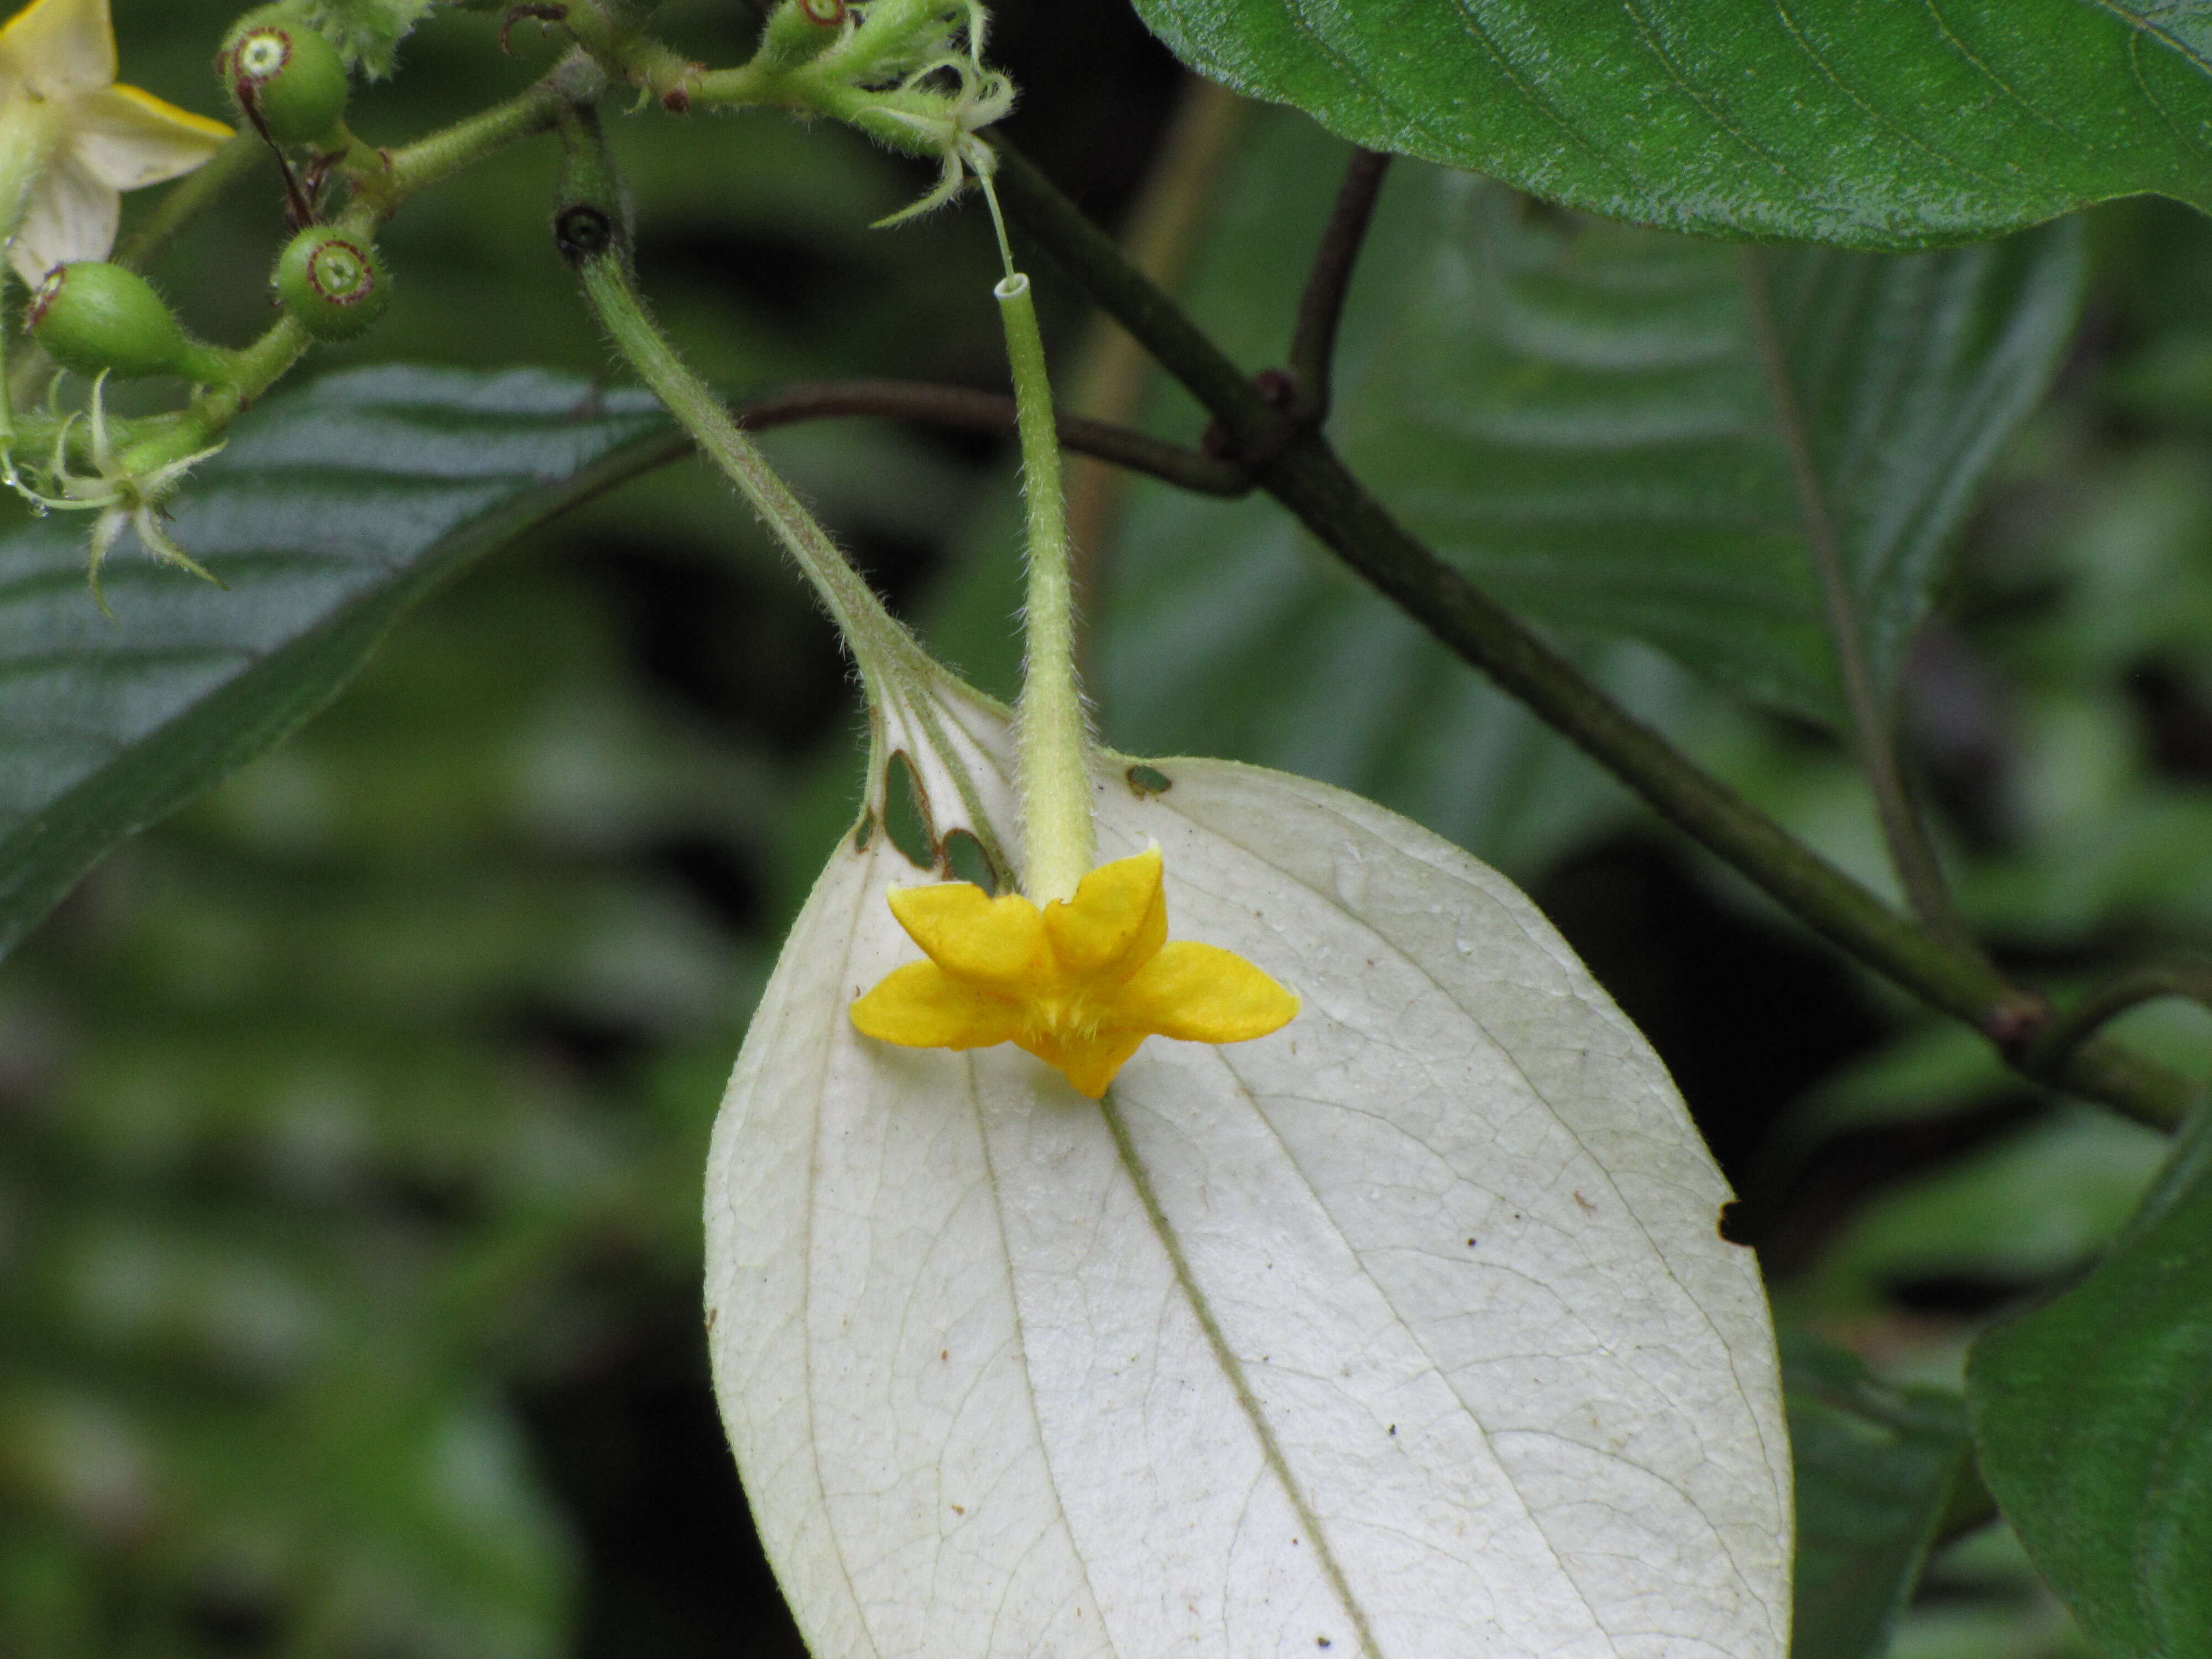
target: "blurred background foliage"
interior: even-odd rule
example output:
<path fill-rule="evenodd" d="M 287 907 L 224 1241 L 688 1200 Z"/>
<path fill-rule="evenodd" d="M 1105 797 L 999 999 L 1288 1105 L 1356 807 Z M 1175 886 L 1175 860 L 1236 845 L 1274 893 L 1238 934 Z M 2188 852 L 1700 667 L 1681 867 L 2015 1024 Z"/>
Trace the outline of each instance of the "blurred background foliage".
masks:
<path fill-rule="evenodd" d="M 682 465 L 631 486 L 491 558 L 411 617 L 349 693 L 293 743 L 109 860 L 0 972 L 0 1651 L 9 1655 L 670 1659 L 798 1650 L 751 1537 L 709 1398 L 697 1322 L 699 1172 L 720 1085 L 782 928 L 849 808 L 860 713 L 828 625 L 720 485 Z M 1784 1321 L 1849 1345 L 1893 1383 L 1954 1386 L 1965 1342 L 1995 1314 L 2076 1273 L 2130 1211 L 2162 1155 L 2149 1133 L 2028 1093 L 1973 1039 L 1837 961 L 1327 562 L 1266 501 L 1206 502 L 1146 483 L 1089 495 L 1093 673 L 1106 736 L 1130 750 L 1225 752 L 1348 784 L 1427 821 L 1522 881 L 1660 1048 L 1741 1194 L 1735 1231 L 1760 1248 Z M 1904 670 L 1911 759 L 1971 917 L 2011 969 L 2059 993 L 2149 951 L 2212 938 L 2212 228 L 2148 201 L 2090 216 L 2091 297 L 2054 396 L 2006 448 Z M 671 331 L 732 392 L 842 374 L 997 381 L 988 233 L 971 210 L 874 233 L 920 174 L 838 131 L 761 118 L 680 122 L 653 113 L 614 124 L 638 198 L 641 269 Z M 1201 316 L 1255 368 L 1278 355 L 1341 150 L 1296 120 L 1194 97 L 1119 0 L 1005 0 L 994 47 L 1026 94 L 1012 133 L 1105 221 L 1148 222 Z M 890 596 L 988 689 L 1012 690 L 1017 510 L 1006 444 L 845 422 L 776 434 L 774 452 Z M 606 373 L 606 356 L 544 234 L 552 161 L 543 145 L 438 188 L 391 228 L 398 299 L 382 328 L 314 367 L 386 360 Z M 1879 837 L 1846 754 L 1820 726 L 1736 703 L 1645 644 L 1565 635 L 1623 696 L 1830 856 L 1881 884 Z M 1939 1558 L 1893 1650 L 1903 1659 L 2038 1659 L 2085 1651 L 2002 1528 L 1982 1528 Z M 551 50 L 525 21 L 502 58 L 494 18 L 439 13 L 356 110 L 365 136 L 404 137 L 526 80 Z M 196 325 L 228 341 L 259 326 L 281 206 L 265 174 L 171 247 L 154 273 Z M 126 78 L 208 112 L 222 0 L 115 0 Z M 1340 430 L 1388 415 L 1397 267 L 1355 291 Z M 1065 381 L 1113 404 L 1129 379 L 1047 272 Z M 756 19 L 744 0 L 672 0 L 668 33 L 700 57 L 740 56 Z M 1377 228 L 1395 258 L 1451 230 L 1401 162 Z M 2202 1075 L 2212 1021 L 2152 1007 L 2126 1033 Z M 1143 418 L 1188 441 L 1191 405 L 1156 386 Z"/>

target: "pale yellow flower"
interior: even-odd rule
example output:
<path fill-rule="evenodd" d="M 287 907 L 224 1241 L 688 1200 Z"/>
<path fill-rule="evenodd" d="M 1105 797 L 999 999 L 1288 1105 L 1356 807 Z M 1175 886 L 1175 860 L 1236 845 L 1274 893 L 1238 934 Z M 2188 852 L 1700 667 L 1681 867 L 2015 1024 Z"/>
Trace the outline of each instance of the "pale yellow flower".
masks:
<path fill-rule="evenodd" d="M 1250 1040 L 1277 1030 L 1297 1013 L 1298 1000 L 1243 957 L 1207 944 L 1168 940 L 1162 857 L 1158 848 L 1092 869 L 1070 900 L 1038 907 L 1022 895 L 988 896 L 970 883 L 951 883 L 890 891 L 890 908 L 929 959 L 894 970 L 851 1007 L 852 1022 L 866 1035 L 903 1046 L 968 1049 L 1012 1042 L 1060 1070 L 1083 1094 L 1097 1099 L 1148 1036 L 1220 1044 Z"/>
<path fill-rule="evenodd" d="M 33 288 L 55 264 L 106 258 L 113 246 L 119 215 L 119 192 L 174 179 L 202 165 L 232 136 L 228 125 L 173 106 L 135 87 L 116 84 L 118 54 L 108 0 L 34 0 L 0 28 L 0 231 L 9 232 L 7 254 L 15 270 Z"/>

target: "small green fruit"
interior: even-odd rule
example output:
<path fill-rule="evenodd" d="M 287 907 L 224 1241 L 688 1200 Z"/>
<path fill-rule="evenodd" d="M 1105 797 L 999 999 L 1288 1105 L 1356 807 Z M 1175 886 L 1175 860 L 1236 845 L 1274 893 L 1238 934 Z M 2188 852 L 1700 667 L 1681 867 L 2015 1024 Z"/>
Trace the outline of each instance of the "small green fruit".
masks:
<path fill-rule="evenodd" d="M 847 0 L 783 0 L 765 25 L 754 60 L 760 68 L 771 71 L 790 69 L 813 58 L 842 39 L 847 15 Z"/>
<path fill-rule="evenodd" d="M 200 352 L 153 287 L 134 272 L 108 262 L 82 261 L 64 264 L 51 271 L 33 298 L 26 319 L 27 329 L 59 364 L 79 374 L 133 378 L 167 373 L 191 374 Z"/>
<path fill-rule="evenodd" d="M 336 47 L 287 5 L 263 6 L 240 18 L 227 36 L 218 57 L 218 69 L 234 102 L 250 118 L 257 118 L 270 139 L 280 144 L 310 144 L 328 137 L 345 111 L 349 90 L 344 64 Z"/>
<path fill-rule="evenodd" d="M 320 227 L 312 227 L 298 234 L 281 255 L 273 280 L 283 307 L 312 334 L 321 339 L 342 339 L 362 331 L 380 318 L 389 302 L 389 283 L 373 245 L 364 238 Z"/>

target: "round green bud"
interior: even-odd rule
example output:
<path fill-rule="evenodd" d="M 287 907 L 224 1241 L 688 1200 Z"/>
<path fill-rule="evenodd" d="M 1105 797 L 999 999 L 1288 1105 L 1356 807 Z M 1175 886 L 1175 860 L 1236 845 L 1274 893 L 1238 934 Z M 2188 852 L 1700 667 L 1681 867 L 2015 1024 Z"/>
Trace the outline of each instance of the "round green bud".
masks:
<path fill-rule="evenodd" d="M 312 227 L 298 234 L 281 255 L 274 276 L 275 288 L 284 307 L 310 333 L 321 339 L 342 339 L 362 331 L 380 318 L 389 302 L 389 283 L 373 245 L 367 239 L 325 228 Z"/>
<path fill-rule="evenodd" d="M 251 119 L 256 119 L 271 140 L 281 144 L 311 143 L 326 137 L 343 116 L 349 93 L 345 67 L 337 48 L 287 5 L 264 6 L 241 17 L 226 37 L 218 58 L 218 70 L 235 104 Z"/>
<path fill-rule="evenodd" d="M 122 379 L 190 371 L 197 351 L 170 309 L 145 278 L 120 266 L 99 261 L 81 261 L 60 265 L 50 272 L 33 296 L 25 319 L 27 331 L 63 367 L 89 376 L 106 372 Z"/>
<path fill-rule="evenodd" d="M 847 0 L 784 0 L 766 23 L 756 55 L 756 64 L 770 72 L 794 67 L 819 55 L 841 39 L 848 11 Z"/>

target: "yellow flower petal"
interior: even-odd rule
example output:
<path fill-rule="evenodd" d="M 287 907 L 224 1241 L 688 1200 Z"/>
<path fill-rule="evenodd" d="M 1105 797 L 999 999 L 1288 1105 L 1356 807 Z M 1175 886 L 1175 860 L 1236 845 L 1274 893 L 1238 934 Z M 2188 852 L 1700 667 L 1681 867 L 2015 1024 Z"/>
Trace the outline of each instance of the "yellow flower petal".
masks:
<path fill-rule="evenodd" d="M 1167 936 L 1167 922 L 1160 850 L 1155 846 L 1145 853 L 1098 866 L 1083 878 L 1072 901 L 1051 902 L 1043 908 L 1043 921 L 1055 955 L 1071 976 L 1109 985 L 1124 981 L 1160 949 Z"/>
<path fill-rule="evenodd" d="M 967 1048 L 1009 1040 L 1060 1071 L 1083 1094 L 1097 1099 L 1149 1035 L 1216 1043 L 1243 1041 L 1273 1032 L 1296 1015 L 1298 1000 L 1263 972 L 1236 954 L 1200 943 L 1168 943 L 1162 857 L 1157 848 L 1100 866 L 1083 878 L 1073 899 L 1038 908 L 1016 894 L 992 899 L 971 884 L 955 883 L 891 890 L 887 896 L 896 916 L 931 960 L 899 969 L 854 1006 L 851 1017 L 862 1033 L 902 1044 Z"/>
<path fill-rule="evenodd" d="M 1136 974 L 1115 1002 L 1115 1017 L 1131 1025 L 1170 1038 L 1212 1043 L 1241 1042 L 1267 1035 L 1288 1023 L 1298 1012 L 1299 1000 L 1260 969 L 1233 952 L 1199 942 L 1178 941 L 1167 945 Z"/>
<path fill-rule="evenodd" d="M 113 83 L 118 68 L 116 46 L 108 0 L 35 0 L 0 27 L 0 76 L 40 98 L 48 99 L 96 90 Z"/>
<path fill-rule="evenodd" d="M 1121 1066 L 1133 1054 L 1146 1037 L 1146 1032 L 1113 1030 L 1083 1036 L 1065 1036 L 1035 1033 L 1018 1039 L 1019 1046 L 1061 1072 L 1078 1090 L 1092 1099 L 1101 1098 Z"/>
<path fill-rule="evenodd" d="M 922 962 L 896 969 L 850 1007 L 852 1023 L 865 1035 L 903 1046 L 963 1049 L 992 1046 L 1017 1038 L 1023 1025 L 1021 1011 L 1015 1004 L 988 994 L 953 978 L 933 963 Z"/>
<path fill-rule="evenodd" d="M 112 249 L 119 220 L 119 199 L 115 191 L 88 174 L 73 158 L 64 155 L 42 173 L 28 202 L 23 222 L 8 248 L 9 261 L 27 285 L 34 289 L 54 266 L 76 260 L 105 258 Z"/>
<path fill-rule="evenodd" d="M 1044 926 L 1033 903 L 1018 894 L 991 898 L 971 883 L 951 883 L 890 890 L 890 906 L 903 927 L 934 963 L 953 975 L 1011 995 L 1044 984 L 1053 974 Z"/>
<path fill-rule="evenodd" d="M 92 176 L 115 191 L 131 190 L 176 178 L 204 164 L 233 134 L 228 126 L 176 107 L 133 86 L 110 86 L 79 98 L 70 115 L 71 148 L 77 160 Z"/>

